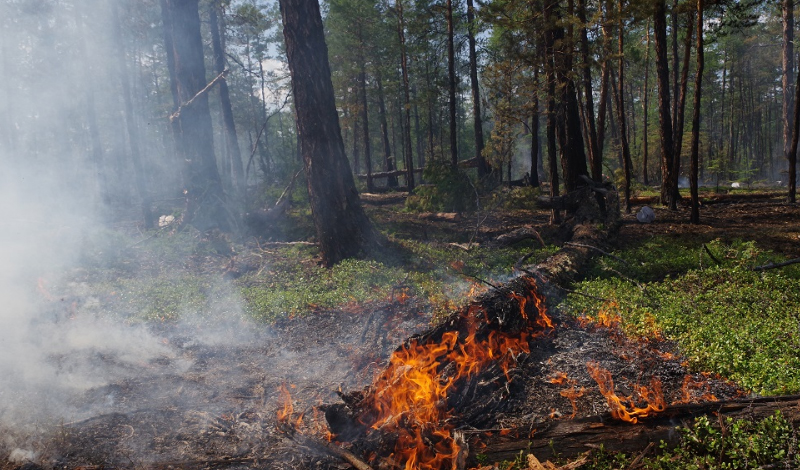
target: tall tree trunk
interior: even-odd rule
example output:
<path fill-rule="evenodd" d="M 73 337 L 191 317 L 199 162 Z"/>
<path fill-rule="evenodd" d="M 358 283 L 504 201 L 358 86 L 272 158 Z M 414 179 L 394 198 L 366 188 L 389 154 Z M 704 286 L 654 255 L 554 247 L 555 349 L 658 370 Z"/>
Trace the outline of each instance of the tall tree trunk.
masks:
<path fill-rule="evenodd" d="M 617 115 L 619 123 L 620 135 L 620 141 L 622 149 L 625 180 L 624 196 L 626 213 L 631 213 L 630 198 L 631 174 L 631 157 L 628 142 L 626 118 L 624 108 L 624 35 L 623 4 L 623 0 L 619 0 L 618 9 L 619 16 L 618 31 L 618 81 L 617 106 Z"/>
<path fill-rule="evenodd" d="M 581 24 L 580 31 L 581 36 L 580 41 L 580 47 L 582 62 L 583 91 L 585 98 L 585 119 L 587 131 L 590 164 L 592 179 L 598 182 L 602 182 L 602 167 L 601 152 L 599 148 L 593 103 L 594 97 L 592 89 L 592 83 L 591 64 L 589 52 L 589 44 L 585 0 L 578 0 L 577 9 L 578 20 Z"/>
<path fill-rule="evenodd" d="M 363 26 L 360 21 L 357 26 L 357 38 L 359 42 L 359 50 L 358 54 L 359 66 L 358 82 L 359 88 L 358 92 L 360 117 L 362 128 L 361 130 L 364 149 L 364 161 L 367 178 L 367 190 L 370 192 L 374 191 L 374 186 L 372 176 L 371 146 L 369 128 L 368 104 L 366 80 L 367 82 L 366 61 L 364 50 L 367 46 L 363 30 Z"/>
<path fill-rule="evenodd" d="M 334 95 L 321 15 L 317 0 L 280 0 L 280 9 L 283 21 L 283 28 L 297 119 L 297 128 L 307 181 L 311 208 L 323 262 L 327 267 L 347 258 L 357 256 L 371 241 L 374 235 L 370 221 L 364 213 L 345 153 Z"/>
<path fill-rule="evenodd" d="M 794 21 L 793 13 L 795 0 L 781 0 L 783 31 L 782 54 L 782 73 L 781 77 L 783 92 L 783 105 L 782 109 L 783 133 L 783 140 L 784 154 L 788 154 L 792 133 L 793 122 L 792 113 L 793 108 L 792 104 L 792 77 L 794 56 L 793 49 Z"/>
<path fill-rule="evenodd" d="M 653 22 L 655 48 L 656 56 L 656 71 L 658 87 L 659 129 L 661 148 L 661 171 L 662 175 L 661 192 L 661 203 L 668 206 L 672 195 L 671 188 L 674 149 L 672 120 L 670 110 L 671 102 L 670 95 L 669 72 L 667 53 L 666 22 L 665 0 L 656 0 Z"/>
<path fill-rule="evenodd" d="M 452 0 L 446 0 L 447 39 L 448 51 L 448 85 L 449 99 L 450 159 L 451 167 L 455 170 L 458 164 L 458 150 L 457 145 L 458 141 L 457 130 L 456 93 L 455 49 L 454 44 L 454 27 L 452 9 Z"/>
<path fill-rule="evenodd" d="M 484 142 L 482 116 L 481 113 L 481 100 L 477 69 L 477 58 L 475 34 L 476 28 L 473 0 L 467 0 L 468 39 L 469 47 L 469 56 L 470 76 L 473 107 L 473 124 L 475 139 L 475 156 L 477 163 L 478 178 L 482 178 L 489 173 L 490 169 L 483 155 Z"/>
<path fill-rule="evenodd" d="M 224 195 L 214 153 L 213 132 L 207 92 L 203 92 L 206 84 L 204 57 L 197 0 L 166 0 L 171 20 L 172 49 L 167 51 L 174 59 L 177 99 L 181 106 L 171 119 L 177 123 L 178 141 L 185 163 L 185 182 L 186 208 L 182 224 L 190 223 L 201 230 L 217 227 L 226 230 L 230 228 L 230 221 L 224 205 Z"/>
<path fill-rule="evenodd" d="M 650 60 L 649 56 L 650 50 L 650 24 L 648 20 L 647 27 L 644 80 L 642 89 L 643 101 L 642 107 L 643 111 L 642 165 L 642 171 L 643 183 L 645 186 L 649 185 L 648 170 L 648 123 L 649 111 L 648 107 L 649 87 L 649 68 Z"/>
<path fill-rule="evenodd" d="M 700 224 L 699 205 L 699 150 L 700 116 L 702 88 L 702 79 L 704 68 L 703 13 L 704 7 L 703 0 L 697 0 L 697 33 L 696 52 L 697 58 L 695 82 L 695 90 L 693 102 L 692 132 L 691 153 L 691 173 L 690 180 L 691 206 L 690 223 L 695 224 Z"/>
<path fill-rule="evenodd" d="M 376 73 L 376 79 L 378 90 L 378 102 L 379 120 L 380 124 L 384 155 L 384 161 L 385 171 L 391 172 L 395 171 L 394 158 L 392 154 L 389 136 L 389 131 L 386 115 L 385 99 L 380 70 Z M 397 187 L 398 183 L 395 175 L 387 177 L 387 186 L 391 188 Z"/>
<path fill-rule="evenodd" d="M 414 169 L 411 138 L 410 96 L 407 49 L 405 37 L 405 23 L 403 13 L 403 0 L 396 0 L 395 4 L 398 20 L 398 33 L 401 51 L 401 62 L 403 93 L 403 126 L 403 141 L 404 159 L 406 167 L 406 178 L 408 191 L 412 192 L 415 186 L 414 179 Z"/>
<path fill-rule="evenodd" d="M 581 185 L 579 176 L 588 174 L 583 136 L 581 128 L 580 113 L 577 101 L 577 91 L 571 73 L 573 64 L 572 47 L 563 28 L 557 25 L 552 26 L 553 44 L 559 44 L 558 52 L 554 55 L 555 75 L 557 83 L 561 113 L 557 125 L 558 135 L 561 152 L 561 164 L 565 189 L 572 192 Z M 548 1 L 548 7 L 545 13 L 545 21 L 551 22 L 557 14 L 555 10 L 558 6 L 556 2 Z"/>
<path fill-rule="evenodd" d="M 539 125 L 540 117 L 538 92 L 539 88 L 539 74 L 538 67 L 534 67 L 534 80 L 536 90 L 533 94 L 532 101 L 533 114 L 531 118 L 530 132 L 531 134 L 530 169 L 529 173 L 530 177 L 530 185 L 533 187 L 539 187 L 539 172 L 538 174 L 540 144 L 539 133 Z"/>
<path fill-rule="evenodd" d="M 788 202 L 793 204 L 796 203 L 797 164 L 797 156 L 798 140 L 800 137 L 800 68 L 798 71 L 795 87 L 794 113 L 792 139 L 787 157 L 789 165 L 788 198 Z"/>
<path fill-rule="evenodd" d="M 548 21 L 548 26 L 542 33 L 544 37 L 543 57 L 544 61 L 545 78 L 547 94 L 547 126 L 546 130 L 549 172 L 550 192 L 550 196 L 553 197 L 560 195 L 556 142 L 556 119 L 555 78 L 553 60 L 553 45 L 554 41 L 552 27 Z M 551 223 L 559 223 L 561 218 L 560 213 L 557 209 L 552 209 L 551 218 Z M 548 6 L 545 6 L 544 11 L 547 16 Z"/>
<path fill-rule="evenodd" d="M 599 96 L 597 126 L 598 156 L 596 165 L 598 165 L 602 173 L 602 159 L 604 150 L 606 130 L 606 121 L 608 113 L 608 99 L 610 83 L 610 65 L 609 61 L 611 56 L 611 21 L 610 17 L 611 5 L 610 7 L 611 0 L 606 0 L 602 25 L 602 44 L 603 54 L 601 82 Z"/>
<path fill-rule="evenodd" d="M 151 208 L 151 201 L 143 169 L 142 158 L 139 145 L 139 133 L 136 124 L 130 87 L 129 76 L 125 60 L 126 55 L 123 42 L 118 5 L 116 1 L 111 3 L 113 19 L 112 19 L 119 77 L 122 88 L 125 121 L 131 160 L 134 170 L 134 177 L 137 190 L 141 199 L 141 208 L 144 225 L 147 229 L 153 228 L 154 220 Z"/>
<path fill-rule="evenodd" d="M 669 207 L 673 210 L 677 210 L 677 202 L 680 198 L 679 189 L 679 181 L 684 125 L 686 96 L 688 83 L 688 71 L 690 63 L 692 35 L 693 33 L 693 23 L 691 13 L 687 17 L 687 28 L 684 45 L 684 53 L 679 97 L 677 110 L 677 114 L 674 120 L 676 127 L 673 129 L 674 135 L 673 139 L 675 148 L 673 154 L 673 179 L 671 183 L 672 189 L 672 194 Z M 678 95 L 678 89 L 674 92 Z"/>
<path fill-rule="evenodd" d="M 225 140 L 229 165 L 231 170 L 233 187 L 236 194 L 242 195 L 244 190 L 244 170 L 232 108 L 227 81 L 223 79 L 219 84 L 219 95 L 225 131 Z M 224 29 L 219 17 L 219 5 L 215 2 L 210 5 L 209 10 L 210 27 L 216 74 L 222 74 L 225 70 L 225 51 L 223 43 Z"/>

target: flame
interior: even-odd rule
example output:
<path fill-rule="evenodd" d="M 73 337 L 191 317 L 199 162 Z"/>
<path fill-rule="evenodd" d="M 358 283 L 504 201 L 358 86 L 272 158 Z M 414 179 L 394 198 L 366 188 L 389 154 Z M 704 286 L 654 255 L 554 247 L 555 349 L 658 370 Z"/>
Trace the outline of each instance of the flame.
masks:
<path fill-rule="evenodd" d="M 525 295 L 512 293 L 511 297 L 518 301 L 521 316 L 527 321 L 526 329 L 514 334 L 493 330 L 487 334 L 479 333 L 484 317 L 481 305 L 474 304 L 461 312 L 466 324 L 466 331 L 450 331 L 443 333 L 438 341 L 412 340 L 397 350 L 390 359 L 388 367 L 373 382 L 371 425 L 373 429 L 389 429 L 398 435 L 392 458 L 407 470 L 435 470 L 455 468 L 460 448 L 451 434 L 454 425 L 444 422 L 452 415 L 447 400 L 449 392 L 463 379 L 474 376 L 491 364 L 496 364 L 510 381 L 510 372 L 520 354 L 530 352 L 529 341 L 554 325 L 545 312 L 543 299 L 536 293 L 534 280 L 530 280 L 532 289 Z M 531 304 L 537 309 L 533 321 L 528 317 Z"/>
<path fill-rule="evenodd" d="M 635 391 L 639 396 L 639 400 L 635 400 L 631 397 L 620 397 L 615 394 L 613 379 L 609 371 L 600 367 L 597 362 L 587 362 L 587 368 L 590 375 L 598 384 L 601 393 L 606 399 L 610 410 L 613 417 L 634 424 L 638 422 L 638 418 L 649 416 L 650 414 L 663 411 L 665 407 L 661 385 L 658 379 L 652 379 L 649 387 L 637 386 Z M 644 401 L 648 406 L 641 408 L 636 406 L 637 401 Z"/>
<path fill-rule="evenodd" d="M 690 403 L 698 401 L 718 401 L 718 398 L 709 390 L 710 386 L 709 383 L 701 380 L 696 380 L 691 374 L 687 374 L 684 378 L 681 390 L 682 394 L 682 398 L 674 403 Z"/>
<path fill-rule="evenodd" d="M 283 408 L 277 412 L 277 417 L 280 422 L 287 423 L 292 416 L 294 412 L 293 401 L 290 393 L 285 384 L 282 384 L 278 389 L 282 399 L 283 403 Z"/>
<path fill-rule="evenodd" d="M 577 404 L 576 399 L 582 397 L 585 392 L 584 386 L 579 389 L 576 389 L 577 381 L 568 377 L 567 373 L 558 371 L 556 371 L 552 377 L 548 381 L 553 384 L 558 385 L 566 385 L 570 388 L 560 391 L 559 394 L 563 397 L 569 399 L 572 407 L 572 414 L 570 415 L 570 419 L 574 418 L 577 413 Z"/>

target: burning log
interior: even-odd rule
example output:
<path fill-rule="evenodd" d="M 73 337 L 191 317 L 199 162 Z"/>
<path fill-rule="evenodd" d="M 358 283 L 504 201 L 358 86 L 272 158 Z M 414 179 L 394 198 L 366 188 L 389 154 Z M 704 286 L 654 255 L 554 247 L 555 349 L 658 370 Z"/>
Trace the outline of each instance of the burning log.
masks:
<path fill-rule="evenodd" d="M 476 455 L 480 454 L 489 461 L 513 460 L 521 451 L 533 453 L 541 460 L 555 458 L 554 450 L 559 458 L 573 458 L 602 444 L 607 451 L 633 453 L 642 451 L 651 443 L 665 442 L 671 445 L 678 444 L 679 435 L 675 431 L 676 426 L 689 424 L 697 417 L 705 415 L 715 415 L 714 421 L 727 418 L 756 420 L 766 418 L 779 410 L 786 419 L 796 425 L 800 425 L 800 395 L 756 398 L 702 403 L 673 405 L 654 416 L 640 419 L 635 425 L 614 418 L 612 413 L 571 420 L 561 420 L 544 423 L 531 434 L 527 429 L 515 429 L 502 435 L 496 434 L 475 437 L 471 445 L 472 452 L 467 464 L 474 464 Z M 554 442 L 558 443 L 557 450 L 552 446 Z"/>

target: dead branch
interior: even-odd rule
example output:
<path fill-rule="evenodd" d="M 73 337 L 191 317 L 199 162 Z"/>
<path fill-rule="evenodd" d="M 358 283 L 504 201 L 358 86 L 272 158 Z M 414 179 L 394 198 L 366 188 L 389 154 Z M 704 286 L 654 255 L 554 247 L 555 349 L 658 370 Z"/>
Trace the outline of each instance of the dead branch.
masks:
<path fill-rule="evenodd" d="M 703 244 L 703 247 L 705 251 L 714 262 L 718 265 L 722 264 L 721 263 L 721 261 L 717 258 L 715 257 L 706 244 Z"/>
<path fill-rule="evenodd" d="M 373 470 L 371 466 L 366 463 L 350 452 L 330 442 L 304 435 L 293 429 L 283 429 L 279 426 L 279 430 L 293 441 L 301 446 L 344 460 L 358 470 Z"/>
<path fill-rule="evenodd" d="M 783 267 L 795 264 L 800 263 L 800 258 L 796 258 L 783 262 L 779 263 L 775 263 L 771 262 L 766 264 L 767 265 L 756 266 L 751 269 L 754 271 L 761 271 Z"/>
<path fill-rule="evenodd" d="M 550 459 L 556 450 L 560 458 L 572 458 L 601 443 L 607 451 L 638 452 L 649 444 L 663 441 L 673 446 L 678 444 L 679 434 L 674 432 L 677 424 L 689 425 L 697 416 L 715 415 L 737 419 L 762 419 L 772 415 L 779 410 L 787 420 L 796 425 L 800 423 L 799 395 L 783 396 L 675 405 L 655 416 L 642 419 L 635 425 L 614 419 L 608 414 L 573 420 L 562 420 L 536 424 L 537 431 L 531 437 L 527 431 L 528 427 L 518 430 L 518 437 L 513 437 L 516 433 L 512 432 L 504 436 L 496 434 L 481 439 L 482 444 L 471 448 L 481 449 L 470 455 L 472 462 L 478 452 L 492 461 L 512 460 L 522 451 L 533 453 L 540 459 Z M 553 441 L 558 443 L 557 450 L 552 445 Z"/>
<path fill-rule="evenodd" d="M 210 82 L 201 90 L 194 95 L 190 100 L 185 103 L 181 104 L 176 111 L 169 116 L 170 123 L 171 122 L 180 117 L 182 109 L 191 106 L 196 99 L 201 96 L 207 92 L 220 80 L 224 79 L 229 70 L 225 69 Z"/>
<path fill-rule="evenodd" d="M 540 234 L 533 227 L 525 226 L 500 235 L 490 242 L 489 245 L 495 247 L 502 247 L 509 246 L 524 240 L 536 238 L 542 244 L 542 248 L 547 246 Z"/>
<path fill-rule="evenodd" d="M 597 247 L 585 244 L 570 242 L 565 242 L 564 245 L 586 248 L 594 250 L 606 256 L 610 257 L 619 261 L 626 265 L 629 264 L 627 261 L 610 253 L 603 250 Z"/>

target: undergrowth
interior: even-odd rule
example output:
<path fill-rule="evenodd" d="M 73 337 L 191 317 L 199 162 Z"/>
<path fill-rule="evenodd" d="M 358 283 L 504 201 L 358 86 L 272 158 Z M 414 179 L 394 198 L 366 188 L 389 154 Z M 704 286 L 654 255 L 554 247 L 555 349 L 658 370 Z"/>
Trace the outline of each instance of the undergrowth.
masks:
<path fill-rule="evenodd" d="M 620 316 L 624 330 L 633 336 L 651 336 L 657 332 L 678 343 L 692 369 L 714 372 L 734 381 L 746 389 L 763 395 L 800 393 L 800 271 L 796 266 L 755 272 L 752 267 L 762 266 L 771 260 L 779 261 L 773 255 L 758 248 L 755 242 L 735 242 L 728 245 L 716 240 L 704 246 L 686 247 L 659 237 L 636 248 L 614 253 L 620 260 L 606 257 L 596 261 L 589 277 L 577 286 L 576 291 L 587 295 L 572 294 L 567 297 L 566 310 L 576 316 L 593 313 L 601 308 L 611 309 Z"/>
<path fill-rule="evenodd" d="M 800 446 L 797 429 L 777 410 L 773 415 L 759 420 L 735 419 L 729 417 L 715 421 L 705 416 L 697 417 L 691 425 L 677 427 L 678 442 L 671 445 L 662 441 L 655 452 L 649 452 L 636 465 L 632 466 L 638 455 L 607 451 L 603 447 L 589 452 L 584 464 L 576 464 L 582 459 L 575 459 L 568 466 L 577 470 L 623 470 L 631 468 L 650 470 L 736 470 L 779 468 L 793 469 L 800 468 Z M 508 470 L 526 470 L 532 468 L 528 464 L 524 451 L 513 461 L 502 462 L 493 468 Z"/>

